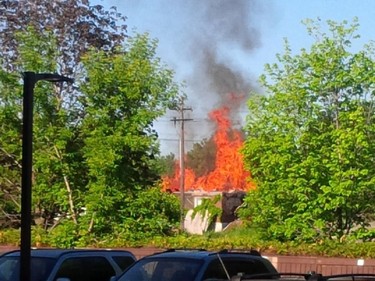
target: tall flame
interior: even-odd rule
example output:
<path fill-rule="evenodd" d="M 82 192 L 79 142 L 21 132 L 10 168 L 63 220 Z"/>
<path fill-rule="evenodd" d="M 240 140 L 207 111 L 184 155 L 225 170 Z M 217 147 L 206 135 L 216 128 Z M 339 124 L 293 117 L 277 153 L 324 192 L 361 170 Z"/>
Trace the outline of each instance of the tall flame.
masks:
<path fill-rule="evenodd" d="M 185 190 L 224 191 L 247 191 L 254 188 L 254 184 L 247 181 L 247 179 L 251 174 L 244 169 L 242 154 L 238 151 L 242 148 L 243 140 L 239 131 L 232 128 L 232 124 L 229 118 L 230 111 L 228 107 L 222 107 L 222 108 L 214 110 L 209 114 L 210 119 L 216 123 L 217 129 L 214 137 L 214 141 L 216 145 L 216 152 L 215 169 L 207 174 L 197 178 L 194 171 L 190 169 L 185 169 Z M 175 174 L 173 178 L 167 177 L 163 177 L 163 190 L 179 191 L 180 187 L 180 170 L 178 165 L 176 165 Z"/>

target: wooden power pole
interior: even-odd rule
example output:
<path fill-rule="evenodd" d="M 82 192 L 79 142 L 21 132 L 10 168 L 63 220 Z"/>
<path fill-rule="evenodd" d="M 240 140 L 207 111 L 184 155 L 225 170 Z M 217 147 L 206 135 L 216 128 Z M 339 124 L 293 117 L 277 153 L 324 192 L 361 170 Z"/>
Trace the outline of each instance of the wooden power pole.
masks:
<path fill-rule="evenodd" d="M 192 111 L 192 107 L 185 107 L 183 98 L 177 106 L 175 110 L 180 114 L 179 118 L 174 117 L 171 121 L 173 121 L 176 126 L 176 122 L 180 122 L 180 133 L 179 150 L 180 154 L 179 158 L 180 174 L 180 202 L 181 206 L 180 209 L 181 223 L 180 225 L 181 231 L 185 231 L 184 219 L 185 221 L 185 214 L 184 210 L 185 202 L 185 137 L 184 139 L 185 133 L 185 121 L 191 121 L 194 119 L 186 118 L 185 119 L 184 112 L 188 110 Z"/>

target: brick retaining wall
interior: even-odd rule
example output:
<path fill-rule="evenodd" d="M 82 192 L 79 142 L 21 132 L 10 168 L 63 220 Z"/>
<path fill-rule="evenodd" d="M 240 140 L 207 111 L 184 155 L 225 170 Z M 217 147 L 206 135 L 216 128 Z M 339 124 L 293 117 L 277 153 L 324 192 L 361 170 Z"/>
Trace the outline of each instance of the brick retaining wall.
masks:
<path fill-rule="evenodd" d="M 308 256 L 273 256 L 269 258 L 278 270 L 280 272 L 291 272 L 306 273 L 310 271 L 314 271 L 321 274 L 326 275 L 346 274 L 357 273 L 368 273 L 375 274 L 375 259 L 364 259 L 342 258 L 335 258 Z"/>

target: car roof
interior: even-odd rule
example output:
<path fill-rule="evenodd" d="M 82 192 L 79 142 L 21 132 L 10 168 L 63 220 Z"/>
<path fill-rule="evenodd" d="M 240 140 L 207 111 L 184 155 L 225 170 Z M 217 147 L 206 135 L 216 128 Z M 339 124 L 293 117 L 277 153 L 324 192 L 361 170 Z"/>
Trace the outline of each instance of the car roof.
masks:
<path fill-rule="evenodd" d="M 123 253 L 127 253 L 131 256 L 134 257 L 134 256 L 131 252 L 124 250 L 99 249 L 54 249 L 46 248 L 44 249 L 31 249 L 31 256 L 34 257 L 56 258 L 58 258 L 63 255 L 71 253 L 86 253 L 88 252 L 95 253 L 102 252 L 100 253 L 106 252 Z M 20 250 L 15 250 L 3 254 L 2 256 L 20 256 Z"/>
<path fill-rule="evenodd" d="M 194 250 L 186 250 L 173 249 L 162 252 L 153 254 L 145 257 L 146 259 L 159 258 L 180 258 L 201 259 L 205 259 L 209 257 L 210 256 L 220 255 L 220 257 L 230 257 L 237 256 L 249 257 L 249 256 L 253 259 L 259 260 L 260 259 L 265 259 L 257 252 L 240 252 L 223 250 L 221 251 Z"/>
<path fill-rule="evenodd" d="M 181 250 L 177 251 L 167 251 L 159 253 L 154 254 L 146 257 L 147 258 L 151 258 L 155 257 L 162 258 L 171 258 L 169 257 L 178 258 L 186 258 L 203 259 L 207 257 L 212 252 L 204 251 L 192 251 Z"/>

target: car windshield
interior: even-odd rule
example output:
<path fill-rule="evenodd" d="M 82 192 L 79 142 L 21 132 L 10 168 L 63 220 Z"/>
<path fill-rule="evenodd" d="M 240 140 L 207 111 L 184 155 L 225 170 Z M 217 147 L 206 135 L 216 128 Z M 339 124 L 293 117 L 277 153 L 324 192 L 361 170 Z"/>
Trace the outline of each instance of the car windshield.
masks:
<path fill-rule="evenodd" d="M 12 256 L 4 256 L 0 258 L 0 281 L 20 281 L 20 257 Z M 32 257 L 31 262 L 31 281 L 38 281 L 47 279 L 56 261 L 55 259 L 49 258 Z"/>
<path fill-rule="evenodd" d="M 145 259 L 139 261 L 127 271 L 122 275 L 118 281 L 193 281 L 197 273 L 203 262 L 198 260 L 190 259 Z"/>

